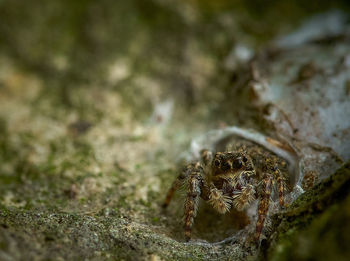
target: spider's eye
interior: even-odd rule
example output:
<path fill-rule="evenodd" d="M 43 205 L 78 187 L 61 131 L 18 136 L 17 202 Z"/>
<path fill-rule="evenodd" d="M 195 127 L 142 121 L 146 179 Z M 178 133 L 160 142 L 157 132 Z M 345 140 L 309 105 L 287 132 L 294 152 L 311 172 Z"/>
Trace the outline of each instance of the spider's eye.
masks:
<path fill-rule="evenodd" d="M 221 167 L 222 170 L 225 171 L 229 170 L 231 167 L 231 165 L 230 164 L 226 162 L 227 163 L 224 163 Z"/>
<path fill-rule="evenodd" d="M 245 164 L 248 160 L 244 155 L 243 157 L 243 162 L 245 162 Z"/>
<path fill-rule="evenodd" d="M 220 162 L 217 158 L 214 162 L 215 166 L 219 167 L 218 166 L 220 165 Z"/>
<path fill-rule="evenodd" d="M 232 164 L 233 168 L 238 169 L 240 169 L 241 168 L 243 164 L 241 160 L 242 159 L 235 159 Z"/>

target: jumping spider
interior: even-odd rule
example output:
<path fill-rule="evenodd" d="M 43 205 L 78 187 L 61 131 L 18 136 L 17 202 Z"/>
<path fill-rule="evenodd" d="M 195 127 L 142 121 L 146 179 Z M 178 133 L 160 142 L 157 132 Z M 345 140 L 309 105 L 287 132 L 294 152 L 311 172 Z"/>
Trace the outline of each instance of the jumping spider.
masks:
<path fill-rule="evenodd" d="M 223 146 L 218 145 L 215 154 L 208 150 L 201 150 L 201 160 L 196 162 L 192 162 L 185 167 L 172 185 L 167 194 L 163 207 L 168 206 L 176 190 L 185 185 L 187 193 L 184 205 L 184 223 L 185 237 L 186 241 L 190 241 L 192 227 L 197 211 L 199 200 L 201 198 L 206 201 L 217 211 L 222 214 L 234 209 L 239 211 L 243 211 L 249 207 L 255 200 L 259 200 L 257 215 L 258 216 L 253 241 L 258 242 L 263 229 L 265 220 L 268 212 L 270 203 L 272 199 L 279 199 L 279 203 L 280 207 L 285 207 L 284 196 L 288 189 L 288 169 L 287 162 L 265 148 L 250 141 L 246 140 L 231 139 L 231 142 L 224 141 Z"/>

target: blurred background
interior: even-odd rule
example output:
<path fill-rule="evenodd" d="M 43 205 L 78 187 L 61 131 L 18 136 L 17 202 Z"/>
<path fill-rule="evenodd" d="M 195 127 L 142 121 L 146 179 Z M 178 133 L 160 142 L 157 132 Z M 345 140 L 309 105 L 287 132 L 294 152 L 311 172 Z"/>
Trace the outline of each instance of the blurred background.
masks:
<path fill-rule="evenodd" d="M 254 0 L 140 0 L 118 1 L 113 0 L 40 1 L 0 0 L 0 260 L 37 259 L 104 259 L 149 260 L 194 258 L 201 259 L 228 256 L 237 257 L 237 250 L 232 248 L 207 251 L 200 247 L 184 246 L 177 242 L 182 240 L 181 214 L 182 199 L 165 215 L 159 207 L 174 178 L 193 137 L 213 129 L 234 125 L 253 128 L 266 133 L 269 127 L 261 117 L 261 112 L 268 107 L 257 106 L 252 93 L 245 87 L 255 76 L 250 61 L 255 57 L 264 57 L 266 63 L 274 61 L 276 53 L 293 41 L 283 37 L 303 26 L 311 18 L 316 18 L 306 34 L 320 36 L 330 49 L 349 35 L 337 29 L 349 25 L 350 1 Z M 210 241 L 221 240 L 234 232 L 229 222 L 215 217 L 203 222 L 195 230 L 195 237 Z M 299 71 L 298 81 L 308 79 L 310 70 Z M 348 146 L 339 150 L 341 155 L 349 155 Z M 350 85 L 348 80 L 345 95 L 350 95 Z M 318 35 L 318 28 L 327 28 Z M 350 64 L 349 56 L 343 63 Z"/>

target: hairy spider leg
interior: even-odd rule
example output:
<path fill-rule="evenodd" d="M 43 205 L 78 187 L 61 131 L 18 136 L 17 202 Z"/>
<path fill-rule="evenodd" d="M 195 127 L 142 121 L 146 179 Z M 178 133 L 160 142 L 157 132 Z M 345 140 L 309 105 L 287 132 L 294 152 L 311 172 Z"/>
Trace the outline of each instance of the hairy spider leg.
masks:
<path fill-rule="evenodd" d="M 264 179 L 262 185 L 262 190 L 263 192 L 260 199 L 258 210 L 258 218 L 256 226 L 255 240 L 259 240 L 262 231 L 269 207 L 270 199 L 272 188 L 272 181 L 273 177 L 269 176 L 265 178 Z"/>
<path fill-rule="evenodd" d="M 191 171 L 191 169 L 198 167 L 199 162 L 195 162 L 197 163 L 192 163 L 186 166 L 180 174 L 173 183 L 169 190 L 168 190 L 166 198 L 162 206 L 164 208 L 166 208 L 170 203 L 175 193 L 184 183 L 186 178 L 187 178 Z M 212 158 L 212 152 L 206 149 L 204 149 L 200 152 L 201 154 L 201 158 L 204 164 L 205 168 L 209 168 Z"/>
<path fill-rule="evenodd" d="M 176 191 L 183 185 L 185 180 L 189 173 L 189 167 L 184 168 L 175 180 L 170 188 L 167 193 L 167 195 L 163 204 L 162 207 L 165 208 L 169 205 Z"/>
<path fill-rule="evenodd" d="M 194 221 L 197 211 L 199 201 L 199 197 L 201 197 L 205 200 L 209 200 L 209 191 L 207 186 L 205 183 L 203 176 L 205 174 L 200 162 L 196 162 L 188 165 L 186 167 L 176 179 L 173 183 L 167 194 L 166 198 L 163 204 L 163 207 L 166 208 L 169 204 L 174 194 L 180 187 L 184 185 L 187 189 L 186 198 L 184 208 L 184 221 L 185 237 L 186 241 L 189 241 L 191 237 L 191 232 Z"/>
<path fill-rule="evenodd" d="M 200 166 L 194 168 L 189 175 L 186 181 L 187 188 L 187 192 L 186 199 L 184 207 L 184 219 L 185 241 L 189 241 L 191 237 L 192 226 L 194 222 L 194 218 L 196 217 L 198 206 L 199 200 L 203 186 L 204 181 L 202 175 L 203 171 L 202 167 L 198 164 Z"/>
<path fill-rule="evenodd" d="M 286 185 L 284 177 L 282 175 L 281 171 L 276 166 L 274 173 L 278 188 L 279 198 L 279 203 L 281 207 L 286 207 L 286 205 L 284 201 L 284 196 L 286 189 Z"/>

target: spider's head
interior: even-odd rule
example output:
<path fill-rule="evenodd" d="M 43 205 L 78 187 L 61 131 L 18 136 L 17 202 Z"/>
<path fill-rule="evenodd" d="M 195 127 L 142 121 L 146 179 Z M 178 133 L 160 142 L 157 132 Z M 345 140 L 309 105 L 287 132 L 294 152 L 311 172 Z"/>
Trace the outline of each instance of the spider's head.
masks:
<path fill-rule="evenodd" d="M 213 159 L 212 164 L 213 175 L 216 176 L 218 175 L 223 176 L 225 175 L 230 176 L 243 173 L 244 172 L 248 173 L 253 174 L 255 173 L 254 166 L 251 157 L 247 153 L 243 151 L 233 152 L 216 153 Z"/>

